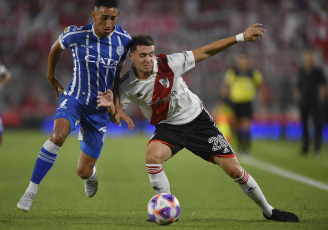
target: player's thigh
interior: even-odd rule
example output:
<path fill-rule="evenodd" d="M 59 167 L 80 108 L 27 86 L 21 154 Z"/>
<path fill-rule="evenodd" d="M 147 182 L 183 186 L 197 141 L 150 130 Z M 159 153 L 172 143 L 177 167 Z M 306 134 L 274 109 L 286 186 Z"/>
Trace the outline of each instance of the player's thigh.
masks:
<path fill-rule="evenodd" d="M 147 148 L 146 155 L 146 163 L 149 164 L 161 164 L 172 156 L 172 148 L 165 144 L 160 141 L 153 141 L 151 142 L 150 142 Z"/>
<path fill-rule="evenodd" d="M 213 156 L 213 160 L 215 164 L 219 165 L 228 175 L 234 179 L 239 178 L 242 174 L 242 168 L 239 163 L 238 159 L 235 157 L 231 157 L 227 158 L 221 157 Z"/>
<path fill-rule="evenodd" d="M 81 121 L 81 125 L 79 134 L 78 138 L 80 142 L 80 148 L 82 152 L 93 158 L 98 159 L 100 155 L 106 135 L 107 131 L 107 127 L 109 120 L 109 115 L 106 113 L 100 113 L 96 111 L 90 112 L 86 115 L 83 115 Z"/>

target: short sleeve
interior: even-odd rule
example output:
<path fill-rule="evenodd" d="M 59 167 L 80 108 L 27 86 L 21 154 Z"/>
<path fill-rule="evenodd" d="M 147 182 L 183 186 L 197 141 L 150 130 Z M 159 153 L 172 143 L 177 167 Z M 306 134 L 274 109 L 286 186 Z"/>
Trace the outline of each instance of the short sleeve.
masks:
<path fill-rule="evenodd" d="M 70 46 L 71 44 L 75 43 L 75 36 L 73 35 L 77 34 L 73 32 L 77 32 L 75 31 L 79 30 L 79 28 L 75 26 L 69 26 L 67 27 L 66 27 L 61 35 L 60 35 L 58 40 L 59 40 L 60 45 L 63 50 L 70 48 Z"/>
<path fill-rule="evenodd" d="M 235 71 L 232 69 L 228 69 L 225 74 L 224 81 L 225 84 L 229 86 L 231 86 L 233 83 L 235 79 L 236 75 L 235 76 Z"/>
<path fill-rule="evenodd" d="M 261 86 L 263 82 L 263 78 L 261 72 L 258 70 L 254 70 L 253 73 L 253 79 L 254 83 L 257 87 Z"/>
<path fill-rule="evenodd" d="M 192 51 L 184 51 L 186 52 L 172 54 L 167 56 L 169 62 L 169 66 L 172 68 L 170 69 L 179 70 L 180 74 L 183 74 L 191 69 L 195 67 L 195 59 Z"/>

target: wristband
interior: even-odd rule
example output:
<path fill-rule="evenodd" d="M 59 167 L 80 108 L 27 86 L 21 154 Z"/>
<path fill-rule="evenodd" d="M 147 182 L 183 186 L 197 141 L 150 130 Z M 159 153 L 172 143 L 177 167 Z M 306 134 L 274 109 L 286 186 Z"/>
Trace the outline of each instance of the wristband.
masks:
<path fill-rule="evenodd" d="M 236 41 L 239 42 L 243 42 L 244 40 L 244 38 L 243 33 L 239 33 L 241 34 L 237 34 L 236 37 Z"/>

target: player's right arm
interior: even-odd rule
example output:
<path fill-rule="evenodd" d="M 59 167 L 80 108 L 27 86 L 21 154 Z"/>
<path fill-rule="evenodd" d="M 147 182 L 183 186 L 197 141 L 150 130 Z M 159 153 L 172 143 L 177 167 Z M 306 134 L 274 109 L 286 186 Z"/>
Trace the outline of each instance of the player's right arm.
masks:
<path fill-rule="evenodd" d="M 192 51 L 194 55 L 195 60 L 195 64 L 206 59 L 220 52 L 237 43 L 237 36 L 232 36 L 227 38 L 221 39 L 206 45 L 196 49 Z M 259 36 L 263 37 L 263 32 L 265 32 L 265 29 L 261 28 L 262 24 L 258 23 L 256 23 L 247 28 L 241 35 L 243 41 L 254 41 Z"/>
<path fill-rule="evenodd" d="M 59 93 L 65 89 L 63 87 L 59 80 L 55 76 L 55 70 L 58 62 L 60 58 L 60 54 L 63 50 L 60 45 L 59 40 L 57 39 L 52 46 L 49 53 L 48 61 L 48 65 L 47 78 L 51 87 L 55 90 L 56 96 L 58 100 L 59 98 Z"/>

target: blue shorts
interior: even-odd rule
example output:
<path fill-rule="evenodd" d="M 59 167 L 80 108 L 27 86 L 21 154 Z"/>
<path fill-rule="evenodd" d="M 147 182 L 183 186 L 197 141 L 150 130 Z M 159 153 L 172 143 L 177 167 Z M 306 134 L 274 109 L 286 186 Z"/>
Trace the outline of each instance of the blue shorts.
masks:
<path fill-rule="evenodd" d="M 109 115 L 107 112 L 106 108 L 102 107 L 96 109 L 81 102 L 72 97 L 62 94 L 60 98 L 59 104 L 56 111 L 54 116 L 54 120 L 60 118 L 64 118 L 69 121 L 70 125 L 70 132 L 74 131 L 76 127 L 80 122 L 80 130 L 78 138 L 80 141 L 80 147 L 81 151 L 94 158 L 98 159 L 100 154 L 107 131 L 107 128 L 109 120 Z"/>

